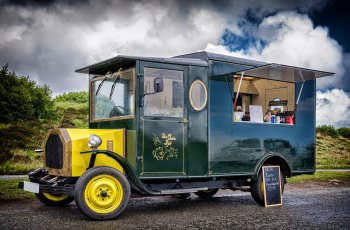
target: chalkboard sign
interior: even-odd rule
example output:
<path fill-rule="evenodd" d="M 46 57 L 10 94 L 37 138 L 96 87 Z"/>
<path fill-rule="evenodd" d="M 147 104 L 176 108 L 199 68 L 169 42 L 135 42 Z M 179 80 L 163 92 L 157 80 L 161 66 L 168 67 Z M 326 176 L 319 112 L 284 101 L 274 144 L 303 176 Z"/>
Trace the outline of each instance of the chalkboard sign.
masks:
<path fill-rule="evenodd" d="M 263 173 L 263 177 L 264 193 L 265 207 L 272 206 L 282 205 L 282 199 L 280 171 L 280 167 L 278 166 L 264 166 L 262 167 Z"/>

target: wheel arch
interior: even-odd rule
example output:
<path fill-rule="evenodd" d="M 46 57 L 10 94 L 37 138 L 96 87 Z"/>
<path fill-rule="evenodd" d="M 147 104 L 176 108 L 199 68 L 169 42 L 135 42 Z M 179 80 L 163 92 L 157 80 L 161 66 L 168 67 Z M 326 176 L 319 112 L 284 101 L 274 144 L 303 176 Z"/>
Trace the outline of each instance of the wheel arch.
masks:
<path fill-rule="evenodd" d="M 291 168 L 286 158 L 283 156 L 279 154 L 268 154 L 270 155 L 266 155 L 262 160 L 261 159 L 255 168 L 253 177 L 256 179 L 263 165 L 269 164 L 274 165 L 279 165 L 284 176 L 287 177 L 291 177 L 292 173 L 291 172 Z"/>

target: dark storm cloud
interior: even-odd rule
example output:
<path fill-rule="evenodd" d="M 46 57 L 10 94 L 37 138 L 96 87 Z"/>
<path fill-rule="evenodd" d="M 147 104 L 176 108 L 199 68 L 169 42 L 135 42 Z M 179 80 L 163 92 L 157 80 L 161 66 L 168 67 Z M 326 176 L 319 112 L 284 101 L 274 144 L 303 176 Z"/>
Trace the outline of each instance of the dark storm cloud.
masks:
<path fill-rule="evenodd" d="M 71 0 L 57 1 L 36 1 L 32 0 L 22 1 L 0 1 L 0 66 L 9 63 L 10 68 L 20 74 L 27 75 L 41 83 L 49 84 L 55 93 L 76 90 L 87 90 L 87 81 L 85 76 L 74 73 L 75 69 L 110 57 L 120 53 L 135 55 L 170 56 L 204 49 L 208 42 L 217 44 L 226 29 L 234 30 L 238 28 L 238 22 L 246 20 L 248 13 L 256 20 L 260 20 L 264 17 L 279 10 L 297 10 L 301 12 L 311 12 L 323 7 L 326 1 L 280 1 L 276 0 L 258 1 L 248 1 L 244 0 L 234 1 L 225 0 L 221 1 L 212 1 L 208 0 L 200 1 L 191 0 L 187 1 L 106 1 L 75 1 Z"/>
<path fill-rule="evenodd" d="M 86 2 L 85 0 L 0 0 L 0 6 L 8 5 L 12 5 L 26 7 L 49 7 L 57 3 L 63 4 L 74 5 L 80 4 Z"/>

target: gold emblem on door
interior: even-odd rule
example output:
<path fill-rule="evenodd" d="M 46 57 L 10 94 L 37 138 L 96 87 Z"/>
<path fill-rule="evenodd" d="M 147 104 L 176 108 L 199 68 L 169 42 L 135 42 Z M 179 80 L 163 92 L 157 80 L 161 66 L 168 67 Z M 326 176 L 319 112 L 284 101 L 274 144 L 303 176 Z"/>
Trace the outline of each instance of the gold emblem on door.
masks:
<path fill-rule="evenodd" d="M 152 151 L 153 157 L 157 160 L 164 160 L 164 159 L 168 160 L 171 158 L 177 158 L 178 150 L 173 147 L 172 148 L 173 141 L 176 141 L 176 137 L 172 136 L 172 134 L 168 134 L 162 133 L 161 137 L 162 141 L 156 134 L 153 133 L 153 141 L 155 149 Z"/>

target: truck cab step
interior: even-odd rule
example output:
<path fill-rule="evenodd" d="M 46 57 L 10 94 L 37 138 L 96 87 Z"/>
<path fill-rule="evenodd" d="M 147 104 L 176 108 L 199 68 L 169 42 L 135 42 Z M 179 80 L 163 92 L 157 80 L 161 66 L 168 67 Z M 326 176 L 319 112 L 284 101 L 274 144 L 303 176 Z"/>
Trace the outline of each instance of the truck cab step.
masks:
<path fill-rule="evenodd" d="M 198 188 L 182 189 L 175 189 L 161 190 L 160 193 L 165 195 L 170 194 L 168 195 L 172 194 L 175 194 L 190 193 L 206 190 L 208 190 L 208 188 L 204 187 L 202 188 Z"/>

